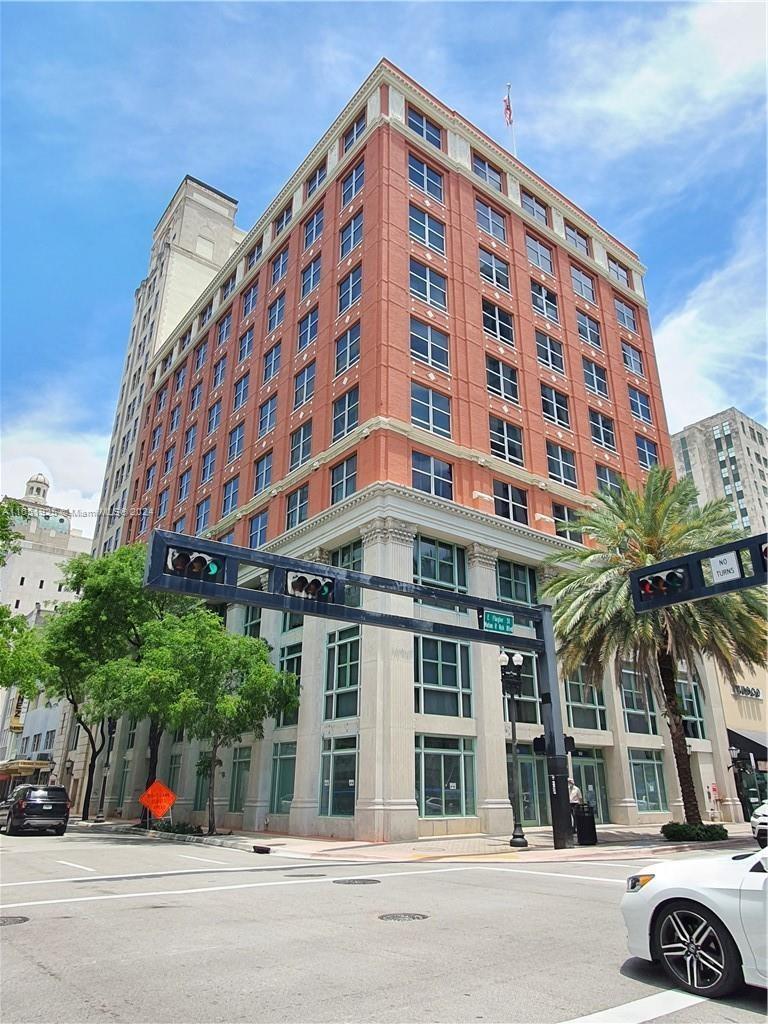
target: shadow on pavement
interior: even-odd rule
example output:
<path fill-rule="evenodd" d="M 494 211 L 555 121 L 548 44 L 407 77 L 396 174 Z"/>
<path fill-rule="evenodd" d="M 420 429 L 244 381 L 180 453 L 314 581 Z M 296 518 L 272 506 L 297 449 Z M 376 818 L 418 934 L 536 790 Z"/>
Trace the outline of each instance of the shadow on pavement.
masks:
<path fill-rule="evenodd" d="M 620 972 L 623 976 L 650 986 L 656 989 L 674 990 L 675 986 L 671 985 L 664 972 L 660 966 L 638 958 L 630 958 L 620 967 Z M 742 984 L 730 997 L 711 1001 L 719 1005 L 749 1011 L 760 1014 L 765 1014 L 766 1004 L 766 990 Z"/>

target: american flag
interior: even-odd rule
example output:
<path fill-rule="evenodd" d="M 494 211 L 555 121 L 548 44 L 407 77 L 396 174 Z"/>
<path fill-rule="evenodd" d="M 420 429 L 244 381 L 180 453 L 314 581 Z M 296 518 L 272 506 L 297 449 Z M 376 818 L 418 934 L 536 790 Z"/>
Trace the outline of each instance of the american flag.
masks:
<path fill-rule="evenodd" d="M 513 118 L 512 108 L 509 93 L 503 98 L 503 110 L 505 122 L 507 126 L 511 126 Z"/>

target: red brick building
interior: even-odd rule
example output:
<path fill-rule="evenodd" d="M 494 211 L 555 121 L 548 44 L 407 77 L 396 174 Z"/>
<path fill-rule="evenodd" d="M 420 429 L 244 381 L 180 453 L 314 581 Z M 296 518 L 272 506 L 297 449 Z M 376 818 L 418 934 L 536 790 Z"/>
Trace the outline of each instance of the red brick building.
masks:
<path fill-rule="evenodd" d="M 130 519 L 126 540 L 144 539 L 154 526 L 341 564 L 378 574 L 518 601 L 535 601 L 536 567 L 555 550 L 566 550 L 579 539 L 568 518 L 621 476 L 637 486 L 655 461 L 671 465 L 671 452 L 638 257 L 527 167 L 389 63 L 382 60 L 174 331 L 151 365 L 131 497 L 143 513 Z M 373 629 L 229 609 L 230 626 L 268 637 L 279 665 L 301 674 L 302 696 L 298 722 L 283 722 L 232 754 L 231 791 L 222 795 L 221 817 L 230 824 L 375 838 L 511 828 L 507 781 L 508 710 L 499 693 L 497 651 Z M 572 768 L 605 821 L 664 820 L 677 810 L 676 778 L 669 748 L 630 668 L 620 682 L 589 689 L 580 679 L 563 682 L 569 729 L 578 742 Z M 528 745 L 541 728 L 535 665 L 528 662 L 520 705 L 524 816 L 528 822 L 547 819 L 544 763 Z M 170 743 L 164 753 L 182 814 L 200 810 L 195 749 Z M 701 724 L 698 785 L 730 792 L 717 745 L 724 734 L 710 700 L 708 734 Z M 371 608 L 421 614 L 407 598 L 366 594 Z M 142 776 L 123 762 L 118 806 L 129 801 L 130 778 Z M 460 613 L 429 611 L 459 621 Z"/>

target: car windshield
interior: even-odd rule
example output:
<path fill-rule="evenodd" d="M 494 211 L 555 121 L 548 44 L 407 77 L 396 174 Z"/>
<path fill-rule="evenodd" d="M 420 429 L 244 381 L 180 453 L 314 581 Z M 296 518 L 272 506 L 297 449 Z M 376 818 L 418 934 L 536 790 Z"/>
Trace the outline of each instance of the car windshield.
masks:
<path fill-rule="evenodd" d="M 32 789 L 28 795 L 28 799 L 35 800 L 67 800 L 66 790 L 62 787 L 48 787 L 46 788 L 40 788 Z"/>

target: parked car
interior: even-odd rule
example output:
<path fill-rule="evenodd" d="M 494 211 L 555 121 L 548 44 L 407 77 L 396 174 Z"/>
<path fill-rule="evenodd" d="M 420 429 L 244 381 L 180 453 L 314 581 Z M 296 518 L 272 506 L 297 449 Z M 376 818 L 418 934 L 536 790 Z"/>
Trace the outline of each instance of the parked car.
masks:
<path fill-rule="evenodd" d="M 659 963 L 675 985 L 695 994 L 710 997 L 725 996 L 743 981 L 755 986 L 768 987 L 768 930 L 766 916 L 766 890 L 768 886 L 768 852 L 757 852 L 679 859 L 651 864 L 641 872 L 629 877 L 621 906 L 628 933 L 628 949 L 633 955 Z"/>
<path fill-rule="evenodd" d="M 0 803 L 0 821 L 5 820 L 7 835 L 14 835 L 24 831 L 53 829 L 57 835 L 63 835 L 66 830 L 69 817 L 70 803 L 66 789 L 60 786 L 45 786 L 26 784 L 15 788 L 4 802 Z"/>
<path fill-rule="evenodd" d="M 768 800 L 756 808 L 750 820 L 752 832 L 759 846 L 764 850 L 768 845 Z"/>

